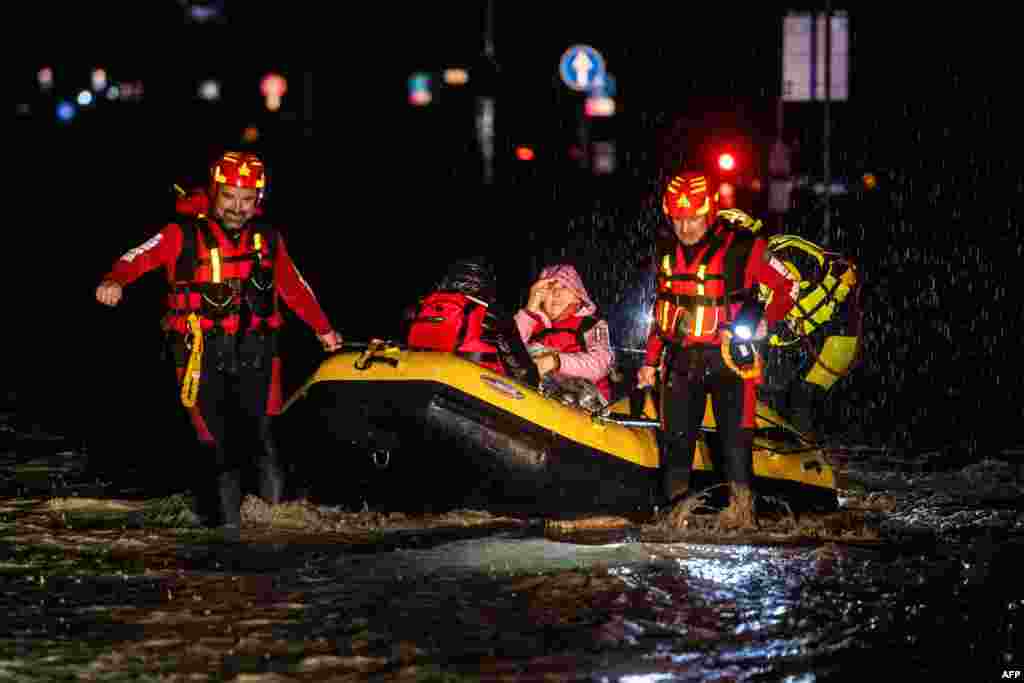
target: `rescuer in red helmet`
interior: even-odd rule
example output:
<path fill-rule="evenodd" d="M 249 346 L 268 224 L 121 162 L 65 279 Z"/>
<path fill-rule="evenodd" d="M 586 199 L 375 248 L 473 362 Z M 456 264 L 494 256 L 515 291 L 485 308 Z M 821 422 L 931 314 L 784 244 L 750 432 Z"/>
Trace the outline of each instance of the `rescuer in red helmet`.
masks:
<path fill-rule="evenodd" d="M 737 343 L 763 339 L 768 327 L 783 319 L 794 302 L 798 286 L 783 265 L 771 256 L 766 239 L 757 236 L 754 220 L 738 210 L 720 210 L 707 174 L 688 172 L 672 177 L 663 193 L 662 208 L 674 231 L 657 245 L 657 294 L 645 360 L 638 374 L 638 387 L 653 386 L 661 369 L 661 415 L 664 438 L 661 466 L 664 499 L 672 506 L 691 499 L 690 477 L 696 442 L 710 393 L 730 487 L 730 506 L 718 516 L 724 527 L 751 528 L 756 522 L 752 483 L 752 429 L 755 425 L 756 385 L 760 380 L 759 358 L 751 344 Z M 759 283 L 775 292 L 770 304 L 764 311 L 757 299 Z M 740 362 L 744 353 L 750 362 Z"/>
<path fill-rule="evenodd" d="M 273 505 L 281 501 L 284 481 L 269 421 L 282 407 L 281 360 L 277 352 L 277 337 L 283 322 L 282 301 L 314 330 L 326 352 L 340 349 L 342 341 L 329 322 L 307 282 L 302 277 L 288 254 L 283 237 L 274 227 L 252 219 L 259 216 L 268 181 L 264 164 L 255 154 L 230 151 L 211 165 L 208 196 L 198 193 L 178 201 L 178 217 L 145 242 L 124 254 L 103 278 L 96 291 L 97 301 L 112 307 L 120 303 L 124 287 L 158 266 L 165 269 L 171 290 L 163 323 L 175 362 L 182 398 L 201 444 L 210 451 L 205 459 L 216 482 L 217 495 L 200 495 L 201 512 L 212 525 L 221 526 L 227 537 L 236 539 L 240 531 L 241 479 L 243 465 L 255 464 L 259 472 L 260 496 Z M 227 434 L 237 418 L 247 420 L 263 445 L 258 455 L 238 447 L 245 435 Z"/>

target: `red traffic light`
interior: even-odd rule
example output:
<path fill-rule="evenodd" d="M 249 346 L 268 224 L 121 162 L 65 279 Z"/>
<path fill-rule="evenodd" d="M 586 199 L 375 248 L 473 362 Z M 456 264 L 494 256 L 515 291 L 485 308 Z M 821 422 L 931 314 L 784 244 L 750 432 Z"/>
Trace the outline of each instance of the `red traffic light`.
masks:
<path fill-rule="evenodd" d="M 534 159 L 535 155 L 534 151 L 531 147 L 525 146 L 518 146 L 515 151 L 516 156 L 519 160 L 524 161 L 529 161 Z"/>
<path fill-rule="evenodd" d="M 736 163 L 735 157 L 730 153 L 721 153 L 718 158 L 718 165 L 720 170 L 725 171 L 731 171 L 735 169 Z"/>

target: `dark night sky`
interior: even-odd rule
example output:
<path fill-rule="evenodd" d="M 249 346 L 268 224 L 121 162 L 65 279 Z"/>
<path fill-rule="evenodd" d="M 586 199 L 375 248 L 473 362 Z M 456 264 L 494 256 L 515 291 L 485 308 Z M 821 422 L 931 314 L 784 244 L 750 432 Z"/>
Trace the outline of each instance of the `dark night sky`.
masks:
<path fill-rule="evenodd" d="M 14 306 L 25 325 L 33 353 L 14 381 L 18 390 L 72 411 L 98 386 L 111 406 L 122 402 L 123 367 L 132 367 L 138 409 L 164 404 L 138 387 L 163 382 L 156 329 L 162 284 L 156 274 L 138 283 L 120 312 L 102 310 L 91 299 L 95 283 L 113 260 L 157 231 L 171 209 L 170 182 L 195 179 L 220 146 L 235 144 L 245 123 L 257 123 L 265 134 L 257 146 L 271 164 L 274 185 L 268 210 L 282 225 L 296 259 L 338 327 L 359 338 L 392 324 L 400 307 L 430 285 L 453 252 L 485 251 L 498 260 L 505 303 L 516 306 L 541 262 L 567 254 L 577 259 L 599 301 L 612 308 L 630 289 L 656 223 L 654 189 L 675 154 L 663 145 L 681 119 L 716 127 L 730 111 L 754 137 L 773 134 L 773 99 L 779 94 L 782 5 L 761 4 L 754 14 L 708 7 L 695 16 L 654 3 L 550 9 L 553 3 L 495 3 L 495 45 L 502 85 L 498 124 L 504 150 L 521 139 L 537 145 L 540 158 L 528 168 L 499 159 L 499 186 L 482 188 L 472 136 L 471 92 L 441 100 L 427 112 L 406 105 L 405 80 L 412 71 L 480 58 L 484 13 L 422 3 L 341 9 L 295 2 L 269 12 L 261 4 L 226 2 L 228 21 L 214 26 L 185 25 L 178 2 L 80 5 L 74 16 L 45 7 L 22 7 L 19 24 L 36 39 L 14 56 L 19 102 L 43 62 L 86 83 L 90 66 L 103 62 L 116 78 L 145 80 L 145 103 L 108 108 L 65 128 L 45 117 L 14 120 L 15 214 L 23 226 L 7 248 L 52 255 L 55 273 L 41 278 L 37 262 L 26 256 L 14 265 L 32 293 Z M 869 356 L 834 410 L 858 412 L 867 439 L 925 446 L 965 438 L 1006 445 L 1017 437 L 1002 424 L 1021 418 L 1022 373 L 1006 364 L 1022 333 L 1016 301 L 1020 237 L 1016 207 L 1024 178 L 1017 161 L 1019 131 L 1012 120 L 1009 25 L 983 7 L 919 17 L 889 14 L 890 3 L 859 4 L 851 14 L 851 101 L 833 106 L 833 171 L 854 180 L 868 170 L 880 177 L 879 190 L 836 201 L 831 247 L 856 257 L 869 277 Z M 618 144 L 619 172 L 597 180 L 568 166 L 562 152 L 573 139 L 574 104 L 555 74 L 558 56 L 577 41 L 600 48 L 618 82 L 620 113 L 601 130 Z M 800 167 L 820 172 L 821 106 L 793 104 L 786 109 L 786 136 L 801 141 Z M 291 81 L 285 107 L 295 118 L 263 114 L 256 84 L 267 69 L 282 69 Z M 316 344 L 293 325 L 293 381 L 318 362 Z M 195 101 L 195 80 L 207 75 L 224 78 L 226 101 L 218 107 Z M 318 127 L 302 120 L 302 74 L 316 72 Z M 792 227 L 817 240 L 820 219 L 806 213 Z M 54 328 L 73 331 L 75 354 Z M 42 301 L 56 300 L 63 310 L 56 317 Z M 59 31 L 43 20 L 58 15 Z"/>

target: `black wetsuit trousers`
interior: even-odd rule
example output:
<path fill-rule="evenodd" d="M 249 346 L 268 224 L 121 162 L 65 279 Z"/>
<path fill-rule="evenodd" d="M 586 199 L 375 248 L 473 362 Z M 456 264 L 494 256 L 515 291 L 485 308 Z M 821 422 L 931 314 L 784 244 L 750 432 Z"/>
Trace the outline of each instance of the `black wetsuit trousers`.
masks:
<path fill-rule="evenodd" d="M 721 450 L 719 461 L 724 463 L 726 479 L 731 482 L 750 484 L 752 479 L 752 431 L 742 427 L 744 386 L 742 379 L 724 364 L 719 346 L 695 345 L 684 349 L 676 347 L 669 350 L 661 393 L 661 413 L 663 417 L 662 472 L 663 493 L 669 502 L 688 492 L 696 444 L 710 394 Z"/>
<path fill-rule="evenodd" d="M 239 342 L 227 335 L 211 337 L 205 348 L 196 407 L 212 442 L 199 438 L 204 450 L 202 454 L 203 485 L 199 486 L 199 503 L 202 516 L 219 524 L 240 524 L 243 472 L 254 467 L 258 476 L 260 497 L 269 503 L 279 503 L 282 497 L 283 479 L 278 452 L 271 430 L 271 418 L 265 414 L 272 380 L 272 347 L 254 336 Z"/>

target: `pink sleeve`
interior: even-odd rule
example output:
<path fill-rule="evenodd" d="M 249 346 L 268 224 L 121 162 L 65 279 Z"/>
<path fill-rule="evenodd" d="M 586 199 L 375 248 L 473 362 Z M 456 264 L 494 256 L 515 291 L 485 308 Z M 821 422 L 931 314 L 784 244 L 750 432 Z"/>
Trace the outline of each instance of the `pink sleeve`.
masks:
<path fill-rule="evenodd" d="M 521 338 L 525 344 L 537 328 L 537 326 L 546 327 L 550 324 L 547 319 L 543 314 L 533 314 L 525 309 L 521 309 L 513 316 Z"/>
<path fill-rule="evenodd" d="M 585 339 L 588 351 L 579 353 L 560 353 L 560 373 L 572 376 L 576 376 L 596 382 L 608 375 L 614 360 L 614 355 L 611 348 L 608 327 L 606 322 L 602 320 L 586 333 Z"/>

